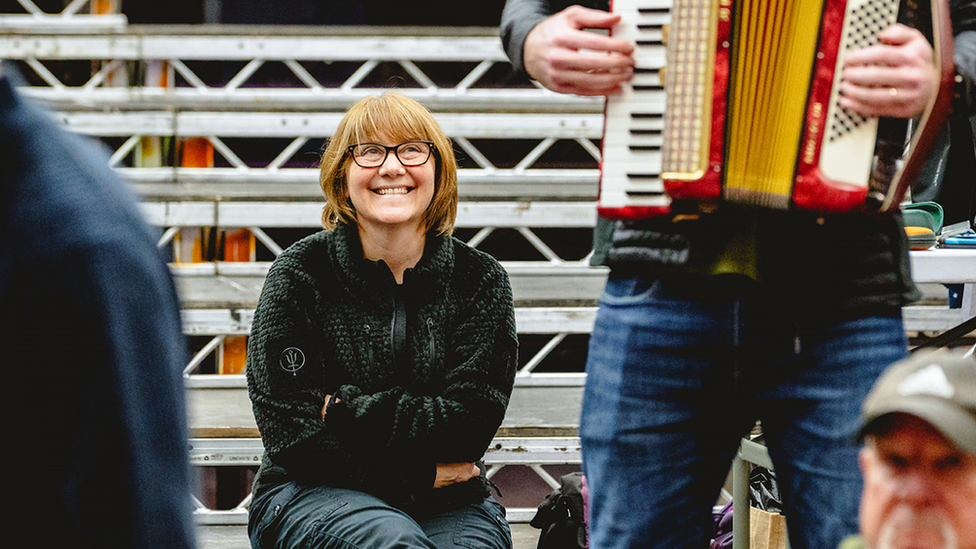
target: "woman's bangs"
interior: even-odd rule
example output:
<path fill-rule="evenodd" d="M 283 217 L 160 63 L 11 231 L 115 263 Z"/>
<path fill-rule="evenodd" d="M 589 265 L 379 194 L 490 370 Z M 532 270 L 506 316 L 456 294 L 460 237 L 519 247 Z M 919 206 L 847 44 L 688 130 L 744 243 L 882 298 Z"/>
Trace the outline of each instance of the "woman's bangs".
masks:
<path fill-rule="evenodd" d="M 399 143 L 415 140 L 430 140 L 430 134 L 429 121 L 411 110 L 390 101 L 386 101 L 381 103 L 369 105 L 356 125 L 355 132 L 357 143 L 376 142 L 384 138 L 388 139 L 395 143 Z"/>

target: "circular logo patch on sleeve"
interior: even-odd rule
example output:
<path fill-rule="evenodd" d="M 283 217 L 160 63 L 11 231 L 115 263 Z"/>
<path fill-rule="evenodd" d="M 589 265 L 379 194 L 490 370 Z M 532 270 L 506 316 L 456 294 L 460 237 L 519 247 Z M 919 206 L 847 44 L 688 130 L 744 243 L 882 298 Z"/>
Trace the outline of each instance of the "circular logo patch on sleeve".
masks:
<path fill-rule="evenodd" d="M 288 347 L 281 352 L 279 360 L 279 363 L 282 369 L 294 375 L 305 365 L 306 359 L 302 350 L 296 347 Z"/>

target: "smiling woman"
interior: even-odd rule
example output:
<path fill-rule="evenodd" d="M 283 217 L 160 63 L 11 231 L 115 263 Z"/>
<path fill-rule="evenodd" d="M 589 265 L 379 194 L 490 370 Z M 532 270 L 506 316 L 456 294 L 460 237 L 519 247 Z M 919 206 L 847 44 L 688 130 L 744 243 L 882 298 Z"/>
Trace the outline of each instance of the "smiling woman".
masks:
<path fill-rule="evenodd" d="M 384 141 L 389 145 L 418 141 L 429 141 L 435 162 L 434 168 L 435 196 L 424 216 L 424 224 L 427 230 L 436 230 L 438 234 L 447 235 L 452 234 L 457 207 L 457 165 L 450 142 L 432 115 L 419 103 L 394 91 L 375 97 L 368 97 L 360 101 L 349 110 L 332 137 L 323 155 L 319 180 L 327 201 L 323 216 L 323 226 L 331 231 L 339 221 L 356 224 L 355 206 L 350 199 L 346 175 L 353 162 L 350 146 L 362 144 L 379 144 Z M 390 160 L 388 153 L 381 164 Z"/>
<path fill-rule="evenodd" d="M 481 458 L 503 418 L 514 383 L 517 347 L 511 289 L 506 272 L 493 258 L 451 237 L 457 208 L 457 167 L 450 142 L 430 113 L 418 103 L 397 93 L 363 99 L 348 111 L 323 154 L 320 181 L 326 200 L 322 231 L 299 241 L 281 254 L 270 269 L 255 315 L 248 346 L 247 385 L 266 452 L 256 479 L 248 520 L 252 547 L 439 547 L 511 548 L 511 534 L 501 506 L 491 497 Z"/>
<path fill-rule="evenodd" d="M 457 208 L 457 165 L 450 142 L 432 115 L 419 103 L 400 94 L 390 92 L 380 96 L 365 98 L 352 107 L 341 122 L 323 154 L 320 181 L 327 203 L 323 213 L 323 225 L 330 231 L 342 222 L 357 228 L 365 257 L 372 260 L 384 259 L 397 281 L 401 283 L 404 270 L 415 265 L 422 255 L 427 232 L 433 230 L 440 235 L 451 235 Z"/>

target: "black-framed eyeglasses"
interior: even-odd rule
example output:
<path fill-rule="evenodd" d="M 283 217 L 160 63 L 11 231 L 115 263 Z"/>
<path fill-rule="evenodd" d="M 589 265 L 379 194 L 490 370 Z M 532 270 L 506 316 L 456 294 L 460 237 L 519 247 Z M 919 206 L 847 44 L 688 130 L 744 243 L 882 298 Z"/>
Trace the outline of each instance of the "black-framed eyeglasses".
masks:
<path fill-rule="evenodd" d="M 423 165 L 428 161 L 435 146 L 433 142 L 416 140 L 407 142 L 394 146 L 389 146 L 373 143 L 361 143 L 348 146 L 348 151 L 357 165 L 364 168 L 380 167 L 386 160 L 391 150 L 403 166 L 410 167 Z"/>

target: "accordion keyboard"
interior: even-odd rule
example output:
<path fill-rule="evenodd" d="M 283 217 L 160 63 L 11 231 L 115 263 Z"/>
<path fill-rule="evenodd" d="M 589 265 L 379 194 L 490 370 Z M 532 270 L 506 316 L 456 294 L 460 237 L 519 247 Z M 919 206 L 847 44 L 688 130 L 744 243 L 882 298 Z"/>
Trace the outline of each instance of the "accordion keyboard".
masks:
<path fill-rule="evenodd" d="M 664 29 L 670 20 L 671 0 L 613 0 L 612 12 L 622 14 L 622 20 L 612 31 L 612 36 L 635 43 L 635 76 L 622 93 L 608 98 L 605 110 L 605 128 L 602 146 L 602 160 L 600 208 L 667 208 L 671 201 L 665 192 L 661 178 L 661 151 L 663 142 L 665 95 L 661 73 L 665 63 Z"/>

